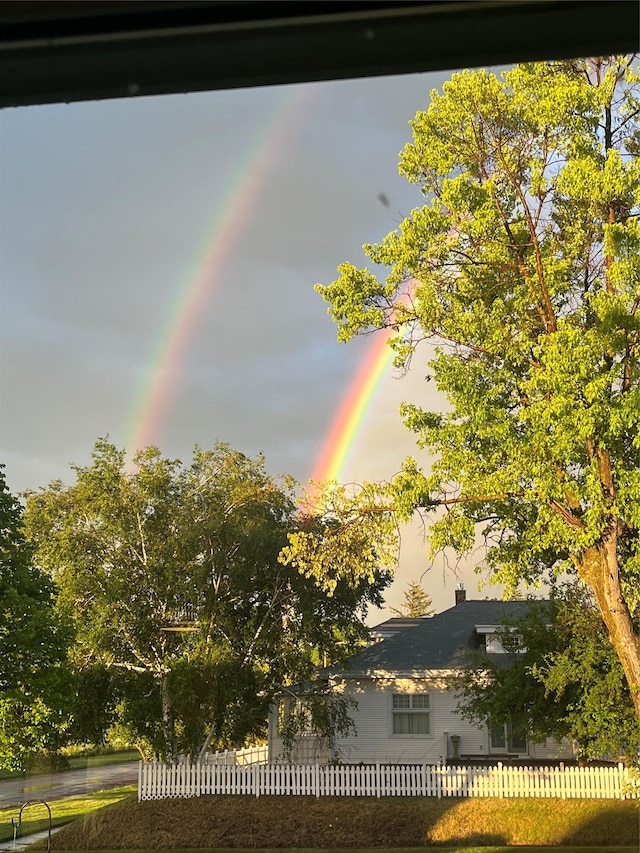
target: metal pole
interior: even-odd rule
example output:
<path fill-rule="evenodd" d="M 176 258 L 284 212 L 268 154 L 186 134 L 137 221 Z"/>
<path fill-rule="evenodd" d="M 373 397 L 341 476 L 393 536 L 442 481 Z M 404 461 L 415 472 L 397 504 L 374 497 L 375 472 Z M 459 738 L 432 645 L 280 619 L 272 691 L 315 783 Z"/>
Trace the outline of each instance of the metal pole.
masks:
<path fill-rule="evenodd" d="M 14 818 L 11 819 L 13 830 L 13 839 L 14 845 L 17 837 L 17 829 L 21 826 L 23 810 L 29 805 L 38 803 L 42 804 L 47 808 L 48 814 L 48 826 L 47 849 L 47 853 L 50 853 L 51 849 L 51 840 L 52 818 L 51 808 L 47 802 L 43 800 L 29 800 L 22 804 L 19 814 L 17 823 Z"/>

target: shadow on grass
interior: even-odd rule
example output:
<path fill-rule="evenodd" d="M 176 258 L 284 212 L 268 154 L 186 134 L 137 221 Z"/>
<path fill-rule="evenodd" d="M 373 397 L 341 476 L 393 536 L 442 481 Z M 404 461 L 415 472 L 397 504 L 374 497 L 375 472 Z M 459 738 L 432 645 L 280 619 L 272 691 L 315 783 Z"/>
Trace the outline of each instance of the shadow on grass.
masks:
<path fill-rule="evenodd" d="M 640 845 L 640 802 L 634 802 L 632 807 L 628 801 L 608 801 L 606 811 L 600 807 L 602 802 L 594 799 L 591 803 L 591 814 L 586 815 L 579 825 L 575 827 L 563 837 L 561 843 L 568 846 L 583 845 L 588 845 L 605 848 L 611 844 L 631 846 L 638 849 Z M 635 820 L 630 819 L 630 810 L 635 813 Z"/>
<path fill-rule="evenodd" d="M 113 802 L 115 796 L 119 796 L 120 799 L 127 799 L 133 802 L 137 802 L 136 789 L 134 785 L 124 785 L 118 788 L 110 788 L 98 791 L 91 792 L 85 795 L 84 799 L 92 803 L 101 803 L 106 801 L 109 804 Z"/>
<path fill-rule="evenodd" d="M 65 826 L 109 806 L 126 799 L 135 804 L 135 786 L 124 786 L 117 789 L 109 789 L 84 795 L 49 802 L 52 813 L 52 827 Z M 36 801 L 31 809 L 25 811 L 18 837 L 25 837 L 46 829 L 48 825 L 48 817 L 45 806 Z M 21 804 L 17 803 L 0 810 L 0 843 L 11 840 L 13 836 L 12 817 L 17 820 Z"/>
<path fill-rule="evenodd" d="M 450 837 L 445 840 L 438 842 L 430 842 L 427 847 L 434 848 L 458 849 L 477 848 L 506 848 L 508 845 L 508 839 L 503 835 L 491 834 L 479 832 L 467 834 L 463 837 Z"/>

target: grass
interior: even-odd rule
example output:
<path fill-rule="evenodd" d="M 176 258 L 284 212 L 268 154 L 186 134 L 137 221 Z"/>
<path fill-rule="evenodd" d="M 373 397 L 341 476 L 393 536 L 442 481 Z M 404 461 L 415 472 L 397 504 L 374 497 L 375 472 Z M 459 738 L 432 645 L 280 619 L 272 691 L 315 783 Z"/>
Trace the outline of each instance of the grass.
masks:
<path fill-rule="evenodd" d="M 76 755 L 69 758 L 69 770 L 83 769 L 96 767 L 107 766 L 133 761 L 138 761 L 140 758 L 140 753 L 136 750 L 128 750 L 119 752 L 99 754 L 86 756 L 80 755 Z"/>
<path fill-rule="evenodd" d="M 54 801 L 50 803 L 52 814 L 52 827 L 63 826 L 93 813 L 105 807 L 129 798 L 134 803 L 137 798 L 137 788 L 133 786 L 127 786 Z M 19 831 L 21 837 L 48 829 L 48 813 L 44 805 L 36 804 L 27 807 L 23 812 L 23 819 Z M 12 818 L 18 819 L 20 807 L 15 805 L 10 808 L 0 809 L 0 842 L 13 839 Z"/>
<path fill-rule="evenodd" d="M 546 845 L 576 844 L 605 846 L 612 841 L 628 845 L 639 845 L 638 804 L 631 801 L 543 799 L 513 798 L 508 800 L 484 799 L 480 808 L 476 799 L 462 800 L 442 817 L 428 835 L 431 843 L 442 844 L 454 841 L 477 843 L 476 838 L 480 835 L 479 843 L 519 845 L 533 844 Z"/>
<path fill-rule="evenodd" d="M 68 766 L 65 770 L 82 770 L 95 767 L 105 766 L 138 760 L 141 756 L 136 749 L 117 752 L 104 753 L 93 755 L 79 755 L 68 756 Z M 0 769 L 0 781 L 18 778 L 27 778 L 52 772 L 44 763 L 26 774 L 19 771 L 12 771 Z M 54 772 L 66 772 L 55 770 Z"/>
<path fill-rule="evenodd" d="M 520 799 L 397 798 L 295 797 L 208 796 L 197 798 L 138 802 L 120 789 L 93 796 L 118 798 L 105 809 L 98 801 L 84 819 L 66 826 L 52 837 L 52 850 L 172 850 L 251 850 L 296 851 L 325 849 L 351 851 L 355 848 L 374 851 L 426 848 L 480 850 L 504 850 L 507 846 L 539 845 L 530 849 L 567 849 L 574 853 L 581 850 L 637 851 L 639 842 L 638 804 L 631 801 L 598 800 Z"/>
<path fill-rule="evenodd" d="M 550 849 L 555 853 L 602 853 L 602 846 L 575 846 L 567 847 L 529 846 L 519 847 L 519 850 L 529 853 L 550 853 Z M 514 848 L 502 846 L 480 847 L 475 846 L 471 847 L 437 847 L 439 853 L 514 853 Z M 277 848 L 253 848 L 247 851 L 243 851 L 236 848 L 217 848 L 214 853 L 317 853 L 318 848 L 293 848 L 289 849 Z M 361 848 L 358 853 L 416 853 L 416 847 L 409 848 Z M 607 853 L 633 853 L 637 850 L 637 846 L 614 846 L 606 848 Z M 139 851 L 119 851 L 104 851 L 104 853 L 159 853 L 155 850 Z M 353 853 L 353 848 L 332 848 L 330 853 Z M 193 848 L 188 848 L 183 850 L 172 850 L 171 853 L 194 853 Z"/>

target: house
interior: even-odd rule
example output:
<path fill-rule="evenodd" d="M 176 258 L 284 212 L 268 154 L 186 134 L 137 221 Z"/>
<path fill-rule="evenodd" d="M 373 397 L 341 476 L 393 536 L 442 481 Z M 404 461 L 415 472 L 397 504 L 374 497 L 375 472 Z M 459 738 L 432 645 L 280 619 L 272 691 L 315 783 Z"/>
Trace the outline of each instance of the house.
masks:
<path fill-rule="evenodd" d="M 455 677 L 459 675 L 465 653 L 483 648 L 499 662 L 508 660 L 500 640 L 507 623 L 524 616 L 531 603 L 527 601 L 466 600 L 464 590 L 458 589 L 454 607 L 428 618 L 408 620 L 396 619 L 373 630 L 373 641 L 353 660 L 349 670 L 327 669 L 317 673 L 323 689 L 333 695 L 357 700 L 357 707 L 348 710 L 356 730 L 331 742 L 321 740 L 309 729 L 299 735 L 289 756 L 293 763 L 311 763 L 335 760 L 352 763 L 434 763 L 444 760 L 482 761 L 493 760 L 526 760 L 532 762 L 574 758 L 574 748 L 567 742 L 559 743 L 550 738 L 540 744 L 505 726 L 475 725 L 459 716 Z M 287 757 L 282 738 L 282 720 L 293 702 L 300 706 L 304 701 L 304 690 L 283 694 L 271 714 L 269 724 L 269 761 L 282 761 Z"/>

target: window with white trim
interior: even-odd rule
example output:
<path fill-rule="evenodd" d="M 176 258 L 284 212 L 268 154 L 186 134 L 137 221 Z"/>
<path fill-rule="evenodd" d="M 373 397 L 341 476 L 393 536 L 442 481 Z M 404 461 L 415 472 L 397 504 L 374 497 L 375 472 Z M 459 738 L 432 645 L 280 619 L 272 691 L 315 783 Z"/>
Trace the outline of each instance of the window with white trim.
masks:
<path fill-rule="evenodd" d="M 527 651 L 522 641 L 522 637 L 512 632 L 502 630 L 495 633 L 486 634 L 486 650 L 488 654 L 523 653 Z"/>
<path fill-rule="evenodd" d="M 494 753 L 513 754 L 528 754 L 528 745 L 526 733 L 522 729 L 515 727 L 510 723 L 489 724 L 490 746 L 490 752 Z"/>
<path fill-rule="evenodd" d="M 397 735 L 430 735 L 430 710 L 428 694 L 414 694 L 401 693 L 392 695 L 392 734 Z"/>

